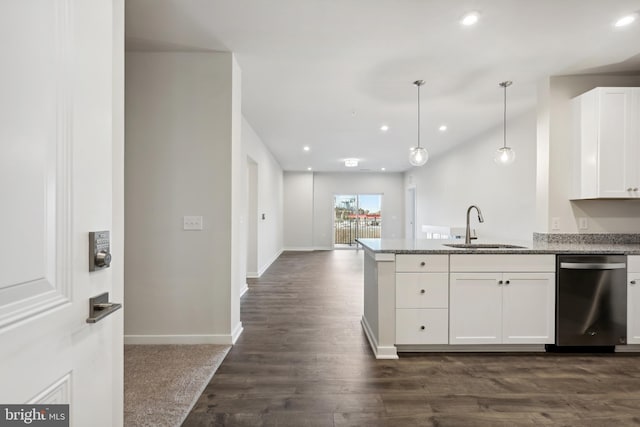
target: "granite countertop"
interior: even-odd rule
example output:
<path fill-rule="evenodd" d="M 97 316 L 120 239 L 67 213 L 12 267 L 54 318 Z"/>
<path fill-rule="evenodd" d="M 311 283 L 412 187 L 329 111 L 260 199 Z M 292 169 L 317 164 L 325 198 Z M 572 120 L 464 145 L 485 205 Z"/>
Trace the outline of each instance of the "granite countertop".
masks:
<path fill-rule="evenodd" d="M 471 244 L 487 244 L 496 243 L 522 246 L 522 248 L 493 248 L 489 249 L 481 248 L 453 248 L 444 245 L 465 243 L 463 240 L 418 239 L 414 240 L 402 239 L 383 239 L 356 239 L 363 247 L 377 253 L 415 254 L 429 253 L 434 254 L 556 254 L 611 254 L 640 255 L 640 243 L 555 243 L 530 240 L 526 241 L 506 241 L 474 240 Z"/>

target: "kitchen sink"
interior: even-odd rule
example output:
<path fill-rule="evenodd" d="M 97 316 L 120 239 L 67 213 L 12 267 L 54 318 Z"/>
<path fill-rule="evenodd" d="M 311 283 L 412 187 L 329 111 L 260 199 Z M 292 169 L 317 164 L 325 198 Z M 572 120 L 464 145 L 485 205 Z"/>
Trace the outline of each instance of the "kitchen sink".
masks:
<path fill-rule="evenodd" d="M 456 243 L 451 244 L 445 244 L 443 245 L 454 248 L 473 249 L 522 249 L 527 247 L 515 245 L 509 244 L 492 243 L 488 244 L 474 244 Z"/>

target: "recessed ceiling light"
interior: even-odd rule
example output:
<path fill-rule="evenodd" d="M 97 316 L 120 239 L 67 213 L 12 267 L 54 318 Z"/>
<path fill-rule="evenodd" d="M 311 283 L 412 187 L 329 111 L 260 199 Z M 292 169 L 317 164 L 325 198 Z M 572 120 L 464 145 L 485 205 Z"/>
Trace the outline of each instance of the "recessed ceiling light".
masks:
<path fill-rule="evenodd" d="M 383 167 L 382 166 L 381 171 L 386 171 L 386 169 L 387 168 Z"/>
<path fill-rule="evenodd" d="M 615 27 L 622 27 L 627 26 L 634 22 L 637 18 L 637 14 L 632 14 L 623 17 L 619 19 L 614 23 Z"/>
<path fill-rule="evenodd" d="M 461 21 L 460 21 L 462 25 L 467 26 L 471 26 L 477 23 L 479 19 L 479 15 L 478 12 L 470 12 L 463 17 Z"/>
<path fill-rule="evenodd" d="M 307 167 L 307 170 L 310 171 L 312 170 L 312 167 Z"/>
<path fill-rule="evenodd" d="M 443 132 L 447 130 L 447 126 L 446 125 L 442 125 L 439 127 L 439 131 Z"/>
<path fill-rule="evenodd" d="M 304 146 L 303 149 L 305 151 L 310 151 L 310 147 L 308 146 Z"/>
<path fill-rule="evenodd" d="M 381 131 L 385 132 L 389 130 L 389 126 L 387 125 L 382 125 L 380 128 Z"/>
<path fill-rule="evenodd" d="M 344 164 L 347 167 L 357 167 L 358 165 L 358 159 L 345 159 Z"/>

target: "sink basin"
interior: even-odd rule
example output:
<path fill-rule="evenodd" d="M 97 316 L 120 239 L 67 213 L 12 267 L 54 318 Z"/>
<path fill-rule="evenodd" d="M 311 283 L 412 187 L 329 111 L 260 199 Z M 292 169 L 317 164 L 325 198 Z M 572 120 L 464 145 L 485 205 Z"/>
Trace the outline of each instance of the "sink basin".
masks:
<path fill-rule="evenodd" d="M 475 249 L 503 249 L 526 248 L 523 246 L 514 245 L 508 244 L 498 244 L 500 243 L 492 244 L 494 243 L 488 244 L 473 244 L 457 243 L 452 244 L 443 244 L 446 246 L 454 248 Z"/>

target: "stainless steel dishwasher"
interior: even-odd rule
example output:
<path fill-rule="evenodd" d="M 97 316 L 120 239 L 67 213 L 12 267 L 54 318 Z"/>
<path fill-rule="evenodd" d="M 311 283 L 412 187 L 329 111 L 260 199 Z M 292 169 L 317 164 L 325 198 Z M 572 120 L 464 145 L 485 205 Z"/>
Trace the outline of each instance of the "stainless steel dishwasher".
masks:
<path fill-rule="evenodd" d="M 627 260 L 626 255 L 557 255 L 556 347 L 569 346 L 592 347 L 612 346 L 626 344 L 627 296 L 626 282 Z"/>

